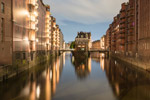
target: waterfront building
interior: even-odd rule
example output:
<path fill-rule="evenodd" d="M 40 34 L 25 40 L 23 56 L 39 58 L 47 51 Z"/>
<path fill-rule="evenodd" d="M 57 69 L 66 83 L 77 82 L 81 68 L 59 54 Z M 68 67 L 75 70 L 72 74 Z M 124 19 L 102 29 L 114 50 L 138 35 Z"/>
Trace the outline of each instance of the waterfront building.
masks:
<path fill-rule="evenodd" d="M 138 4 L 137 6 L 139 7 L 138 10 L 139 8 L 138 19 L 139 17 L 138 24 L 138 52 L 139 58 L 147 62 L 149 62 L 150 54 L 150 0 L 137 0 Z"/>
<path fill-rule="evenodd" d="M 125 45 L 126 49 L 125 47 L 126 56 L 135 56 L 135 53 L 137 52 L 136 45 L 137 47 L 136 42 L 137 44 L 136 40 L 137 42 L 136 35 L 136 31 L 135 33 L 136 25 L 138 25 L 134 23 L 136 23 L 135 18 L 136 20 L 135 15 L 137 14 L 136 11 L 135 4 L 135 0 L 129 0 L 127 7 L 127 12 L 126 16 L 127 18 L 126 23 L 127 21 L 127 26 L 126 30 L 127 32 L 126 37 L 126 41 Z"/>
<path fill-rule="evenodd" d="M 124 2 L 121 6 L 121 9 L 118 15 L 114 17 L 114 19 L 112 23 L 110 25 L 107 31 L 106 32 L 106 48 L 110 48 L 109 49 L 112 53 L 116 53 L 122 55 L 128 56 L 132 56 L 132 57 L 136 55 L 138 50 L 137 48 L 138 46 L 138 14 L 138 5 L 136 3 L 138 2 L 135 0 L 129 0 L 129 2 L 125 3 Z"/>
<path fill-rule="evenodd" d="M 13 71 L 10 73 L 16 72 L 16 68 L 18 72 L 20 72 L 27 68 L 31 67 L 39 63 L 44 60 L 47 60 L 50 56 L 51 52 L 50 51 L 55 49 L 59 50 L 60 49 L 60 40 L 61 38 L 63 40 L 63 37 L 60 38 L 60 30 L 59 26 L 57 25 L 58 27 L 56 27 L 56 20 L 55 18 L 51 16 L 50 10 L 50 6 L 43 3 L 43 0 L 0 0 L 0 9 L 1 7 L 0 16 L 0 54 L 1 52 L 0 59 L 0 66 L 11 66 L 6 68 L 10 68 L 12 69 L 8 71 Z M 63 42 L 62 45 L 64 41 L 61 41 L 62 42 Z"/>
<path fill-rule="evenodd" d="M 111 23 L 107 31 L 106 32 L 106 48 L 109 48 L 111 54 L 115 54 L 116 57 L 119 57 L 121 54 L 122 58 L 121 59 L 126 61 L 129 62 L 133 63 L 137 66 L 139 64 L 140 64 L 142 68 L 150 70 L 148 66 L 150 65 L 149 61 L 150 53 L 150 33 L 149 35 L 150 29 L 150 1 L 148 0 L 129 0 L 129 2 L 125 3 L 122 4 L 121 9 L 116 21 L 119 22 L 118 29 L 118 33 L 116 33 L 116 36 L 113 35 L 114 34 L 115 26 L 114 27 L 115 20 Z M 115 42 L 115 37 L 116 37 L 116 52 L 114 52 L 115 50 L 113 47 L 113 42 Z"/>
<path fill-rule="evenodd" d="M 78 32 L 77 37 L 75 39 L 75 49 L 78 50 L 88 51 L 91 47 L 91 33 L 89 32 Z"/>
<path fill-rule="evenodd" d="M 52 51 L 55 51 L 56 49 L 56 20 L 52 15 L 51 17 L 51 30 L 52 32 L 51 37 L 51 41 L 52 47 L 51 45 Z"/>
<path fill-rule="evenodd" d="M 106 50 L 110 50 L 111 46 L 110 43 L 111 45 L 111 36 L 110 27 L 109 27 L 106 32 L 106 43 L 105 47 L 106 45 Z"/>
<path fill-rule="evenodd" d="M 56 42 L 56 50 L 59 50 L 60 48 L 60 32 L 59 25 L 56 25 L 56 40 L 55 38 Z"/>
<path fill-rule="evenodd" d="M 49 47 L 49 40 L 48 40 L 50 32 L 49 29 L 46 24 L 48 24 L 48 20 L 49 22 L 48 16 L 50 16 L 50 7 L 45 5 L 42 0 L 27 0 L 23 1 L 17 0 L 13 0 L 13 55 L 13 60 L 15 67 L 16 65 L 15 61 L 16 62 L 17 60 L 17 65 L 22 63 L 23 61 L 25 66 L 26 65 L 28 64 L 32 66 L 37 63 L 37 58 L 41 56 L 47 56 L 47 51 Z"/>
<path fill-rule="evenodd" d="M 117 42 L 117 37 L 119 34 L 119 19 L 120 15 L 118 13 L 118 15 L 114 17 L 113 23 L 111 25 L 111 42 L 110 40 L 111 44 L 111 50 L 114 54 L 116 52 L 117 44 L 116 46 Z"/>
<path fill-rule="evenodd" d="M 0 65 L 5 65 L 3 64 L 11 65 L 12 63 L 12 56 L 13 44 L 12 39 L 13 41 L 12 34 L 13 34 L 12 29 L 13 31 L 12 22 L 12 0 L 0 0 L 0 9 L 1 7 L 0 14 Z"/>
<path fill-rule="evenodd" d="M 62 31 L 60 29 L 60 49 L 64 49 L 64 37 Z"/>
<path fill-rule="evenodd" d="M 126 20 L 127 22 L 127 16 L 126 18 L 127 12 L 127 6 L 128 4 L 127 3 L 123 3 L 121 7 L 120 13 L 120 17 L 119 21 L 120 19 L 119 28 L 119 32 L 117 40 L 117 53 L 124 55 L 125 51 L 125 49 L 126 37 L 125 37 L 127 33 L 126 29 L 127 29 L 126 25 L 127 26 Z"/>
<path fill-rule="evenodd" d="M 90 49 L 95 50 L 100 50 L 101 49 L 100 46 L 101 48 L 100 44 L 100 40 L 95 40 L 97 41 L 93 41 L 92 44 L 92 48 Z"/>
<path fill-rule="evenodd" d="M 100 49 L 105 50 L 106 48 L 106 35 L 103 35 L 100 40 Z"/>

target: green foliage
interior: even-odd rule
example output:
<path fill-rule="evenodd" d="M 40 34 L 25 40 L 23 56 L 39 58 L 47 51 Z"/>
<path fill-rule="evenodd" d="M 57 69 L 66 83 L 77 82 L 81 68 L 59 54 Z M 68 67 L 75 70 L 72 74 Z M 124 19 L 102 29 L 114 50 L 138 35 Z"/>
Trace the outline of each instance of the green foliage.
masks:
<path fill-rule="evenodd" d="M 72 42 L 70 46 L 70 49 L 74 49 L 75 47 L 75 42 Z"/>

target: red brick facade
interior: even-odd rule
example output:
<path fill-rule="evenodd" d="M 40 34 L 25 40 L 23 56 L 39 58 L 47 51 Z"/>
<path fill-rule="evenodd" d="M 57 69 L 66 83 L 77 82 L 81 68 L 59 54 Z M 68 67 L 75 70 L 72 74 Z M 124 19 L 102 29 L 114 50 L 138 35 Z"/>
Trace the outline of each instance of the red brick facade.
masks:
<path fill-rule="evenodd" d="M 122 4 L 121 9 L 119 13 L 114 19 L 112 23 L 109 27 L 106 33 L 106 38 L 107 42 L 106 43 L 106 47 L 113 53 L 117 55 L 122 55 L 126 57 L 137 58 L 145 62 L 149 62 L 150 54 L 150 0 L 129 0 L 129 2 L 125 3 Z M 118 29 L 117 30 L 117 25 L 120 28 Z"/>
<path fill-rule="evenodd" d="M 138 26 L 139 30 L 138 41 L 139 42 L 138 45 L 138 55 L 143 58 L 149 59 L 150 57 L 150 0 L 138 0 L 139 6 L 139 25 L 138 23 L 139 27 Z"/>
<path fill-rule="evenodd" d="M 1 65 L 5 64 L 9 65 L 12 64 L 12 7 L 11 3 L 12 5 L 12 0 L 0 0 L 0 8 L 4 8 L 2 12 L 0 9 L 0 65 L 3 64 Z"/>
<path fill-rule="evenodd" d="M 100 40 L 96 40 L 98 41 L 93 41 L 92 44 L 92 48 L 90 49 L 96 50 L 100 50 L 100 46 L 101 48 L 100 44 Z"/>

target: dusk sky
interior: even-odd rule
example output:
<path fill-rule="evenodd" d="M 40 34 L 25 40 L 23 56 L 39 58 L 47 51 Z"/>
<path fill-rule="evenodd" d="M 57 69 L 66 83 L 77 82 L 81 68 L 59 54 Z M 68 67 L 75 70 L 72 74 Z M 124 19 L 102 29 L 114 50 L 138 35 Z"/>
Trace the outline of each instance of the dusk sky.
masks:
<path fill-rule="evenodd" d="M 105 34 L 107 29 L 111 23 L 113 19 L 113 17 L 117 15 L 118 14 L 121 7 L 121 3 L 129 1 L 127 0 L 43 0 L 45 4 L 46 4 L 50 5 L 51 9 L 52 17 L 53 15 L 56 19 L 56 22 L 60 27 L 64 35 L 65 42 L 73 41 L 75 38 L 77 34 L 77 32 L 81 31 L 90 32 L 92 33 L 92 41 L 97 40 L 101 38 L 101 36 Z"/>

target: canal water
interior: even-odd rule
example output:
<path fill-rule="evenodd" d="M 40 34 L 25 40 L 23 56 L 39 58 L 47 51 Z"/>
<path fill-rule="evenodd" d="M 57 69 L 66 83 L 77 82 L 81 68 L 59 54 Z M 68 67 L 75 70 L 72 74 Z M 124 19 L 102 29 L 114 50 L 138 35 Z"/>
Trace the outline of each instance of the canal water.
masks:
<path fill-rule="evenodd" d="M 104 54 L 96 53 L 92 53 L 89 57 L 81 55 L 77 55 L 75 56 L 70 53 L 65 53 L 60 56 L 52 59 L 51 61 L 43 63 L 28 70 L 11 79 L 7 80 L 6 82 L 0 83 L 0 100 L 150 100 L 150 74 L 135 67 L 131 65 L 128 65 L 116 60 L 112 59 L 106 58 Z"/>

